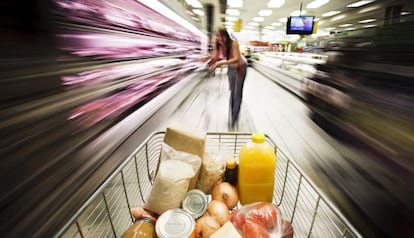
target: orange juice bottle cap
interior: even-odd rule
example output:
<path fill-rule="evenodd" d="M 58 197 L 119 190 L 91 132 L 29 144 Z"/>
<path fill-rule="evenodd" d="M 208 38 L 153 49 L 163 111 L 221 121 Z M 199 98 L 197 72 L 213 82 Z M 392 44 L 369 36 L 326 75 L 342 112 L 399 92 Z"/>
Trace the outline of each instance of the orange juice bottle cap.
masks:
<path fill-rule="evenodd" d="M 252 136 L 252 141 L 256 143 L 264 143 L 265 141 L 265 135 L 261 133 L 253 133 Z"/>

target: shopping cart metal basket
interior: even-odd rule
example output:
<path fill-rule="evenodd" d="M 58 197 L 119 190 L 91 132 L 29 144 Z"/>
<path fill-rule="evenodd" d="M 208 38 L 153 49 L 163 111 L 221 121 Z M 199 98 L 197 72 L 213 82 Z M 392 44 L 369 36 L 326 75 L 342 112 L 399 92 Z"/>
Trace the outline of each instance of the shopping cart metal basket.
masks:
<path fill-rule="evenodd" d="M 130 208 L 144 204 L 149 195 L 155 176 L 165 132 L 155 132 L 148 137 L 100 187 L 76 213 L 68 223 L 57 233 L 55 237 L 120 237 L 123 233 L 133 222 L 133 218 L 130 213 Z M 278 205 L 284 218 L 291 222 L 294 229 L 294 237 L 362 237 L 354 227 L 316 186 L 312 182 L 303 172 L 296 163 L 287 157 L 267 135 L 266 137 L 267 142 L 276 148 L 277 162 L 275 177 L 275 185 L 273 202 Z M 238 153 L 241 147 L 252 138 L 250 133 L 213 133 L 207 133 L 206 146 L 206 152 L 216 153 L 231 154 L 238 159 Z"/>

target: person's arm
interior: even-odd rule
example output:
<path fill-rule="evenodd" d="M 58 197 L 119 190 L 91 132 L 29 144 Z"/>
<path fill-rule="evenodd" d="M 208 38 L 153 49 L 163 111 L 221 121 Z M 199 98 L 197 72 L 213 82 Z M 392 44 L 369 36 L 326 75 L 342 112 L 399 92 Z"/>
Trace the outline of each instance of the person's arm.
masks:
<path fill-rule="evenodd" d="M 211 65 L 216 63 L 219 57 L 218 48 L 217 50 L 215 46 L 213 49 L 213 52 L 208 62 L 209 65 L 211 66 Z"/>
<path fill-rule="evenodd" d="M 224 65 L 228 65 L 232 64 L 237 63 L 239 62 L 241 58 L 240 53 L 239 46 L 237 42 L 235 41 L 232 42 L 232 47 L 233 57 L 227 60 L 222 60 L 216 63 L 216 67 L 220 67 Z"/>

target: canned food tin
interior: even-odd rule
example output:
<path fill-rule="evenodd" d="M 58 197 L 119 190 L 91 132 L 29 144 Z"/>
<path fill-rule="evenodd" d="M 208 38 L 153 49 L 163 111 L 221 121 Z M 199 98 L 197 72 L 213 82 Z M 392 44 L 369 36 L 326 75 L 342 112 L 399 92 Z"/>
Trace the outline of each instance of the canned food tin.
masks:
<path fill-rule="evenodd" d="M 159 217 L 156 223 L 156 232 L 159 238 L 195 238 L 195 220 L 193 216 L 185 210 L 178 208 L 172 209 L 165 212 Z"/>
<path fill-rule="evenodd" d="M 200 190 L 196 189 L 195 189 L 188 191 L 185 197 L 182 202 L 182 208 L 188 212 L 196 219 L 200 217 L 206 212 L 208 204 L 208 200 L 206 195 L 205 194 L 205 193 Z"/>

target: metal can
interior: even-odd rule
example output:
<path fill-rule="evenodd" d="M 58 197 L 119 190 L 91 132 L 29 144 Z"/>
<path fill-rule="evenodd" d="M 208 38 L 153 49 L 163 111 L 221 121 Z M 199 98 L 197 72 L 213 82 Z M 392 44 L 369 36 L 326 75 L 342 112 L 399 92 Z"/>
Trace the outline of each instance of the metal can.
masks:
<path fill-rule="evenodd" d="M 191 214 L 184 210 L 179 208 L 175 208 L 177 209 L 172 209 L 165 212 L 159 217 L 156 223 L 156 232 L 159 238 L 195 238 L 195 218 Z"/>
<path fill-rule="evenodd" d="M 208 200 L 206 194 L 200 190 L 196 189 L 195 189 L 188 191 L 185 197 L 182 202 L 182 208 L 188 212 L 196 219 L 200 217 L 206 212 L 208 205 Z"/>

